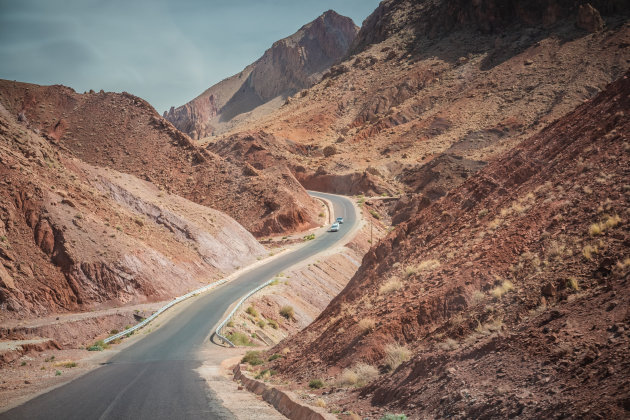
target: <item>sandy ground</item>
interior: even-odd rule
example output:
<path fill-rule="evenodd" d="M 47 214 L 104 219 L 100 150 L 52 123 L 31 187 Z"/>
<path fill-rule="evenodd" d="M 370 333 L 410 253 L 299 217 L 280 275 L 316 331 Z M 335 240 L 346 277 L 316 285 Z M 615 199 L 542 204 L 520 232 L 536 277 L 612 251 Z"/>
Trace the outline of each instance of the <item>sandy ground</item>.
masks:
<path fill-rule="evenodd" d="M 242 388 L 233 379 L 232 367 L 238 363 L 246 351 L 253 348 L 224 348 L 209 344 L 202 352 L 204 363 L 198 371 L 200 375 L 223 402 L 224 406 L 234 414 L 237 419 L 252 419 L 273 420 L 286 418 L 258 396 Z"/>

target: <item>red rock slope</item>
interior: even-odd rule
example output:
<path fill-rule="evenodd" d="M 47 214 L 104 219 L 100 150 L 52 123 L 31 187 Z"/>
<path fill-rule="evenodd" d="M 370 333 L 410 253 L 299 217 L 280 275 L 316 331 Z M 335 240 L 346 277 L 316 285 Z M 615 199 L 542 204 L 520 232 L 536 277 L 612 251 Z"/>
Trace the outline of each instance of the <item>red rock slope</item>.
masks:
<path fill-rule="evenodd" d="M 630 305 L 630 234 L 629 227 L 630 177 L 630 72 L 606 88 L 606 90 L 495 161 L 391 233 L 368 253 L 355 277 L 312 325 L 274 350 L 287 349 L 285 358 L 269 364 L 286 378 L 304 382 L 319 377 L 334 385 L 344 371 L 362 361 L 378 369 L 369 386 L 355 392 L 337 392 L 324 396 L 331 407 L 350 409 L 378 418 L 384 411 L 405 412 L 410 418 L 463 417 L 502 417 L 545 418 L 552 417 L 625 418 L 630 410 L 630 319 L 628 309 Z M 405 346 L 411 358 L 392 371 L 386 359 L 394 344 Z"/>
<path fill-rule="evenodd" d="M 0 259 L 0 319 L 20 318 L 126 304 L 167 299 L 197 288 L 254 260 L 266 252 L 256 239 L 234 220 L 220 212 L 168 193 L 145 181 L 110 169 L 94 167 L 81 161 L 25 123 L 19 123 L 0 105 Z"/>
<path fill-rule="evenodd" d="M 50 137 L 83 161 L 95 165 L 108 167 L 137 176 L 160 187 L 197 203 L 224 211 L 257 236 L 306 229 L 315 226 L 320 209 L 285 167 L 277 166 L 256 174 L 250 173 L 245 165 L 236 161 L 232 162 L 195 146 L 190 139 L 157 114 L 153 108 L 143 100 L 126 93 L 93 93 L 77 94 L 72 89 L 61 86 L 41 86 L 0 80 L 0 101 L 13 115 L 22 115 L 31 126 Z"/>

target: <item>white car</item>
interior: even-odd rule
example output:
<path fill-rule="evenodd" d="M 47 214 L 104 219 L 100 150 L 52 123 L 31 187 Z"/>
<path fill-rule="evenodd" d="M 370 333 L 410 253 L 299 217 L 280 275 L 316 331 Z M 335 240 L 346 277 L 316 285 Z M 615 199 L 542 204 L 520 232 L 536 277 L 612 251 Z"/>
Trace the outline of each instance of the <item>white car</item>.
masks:
<path fill-rule="evenodd" d="M 339 229 L 339 223 L 335 222 L 336 223 L 333 223 L 330 229 L 331 232 L 337 232 Z"/>

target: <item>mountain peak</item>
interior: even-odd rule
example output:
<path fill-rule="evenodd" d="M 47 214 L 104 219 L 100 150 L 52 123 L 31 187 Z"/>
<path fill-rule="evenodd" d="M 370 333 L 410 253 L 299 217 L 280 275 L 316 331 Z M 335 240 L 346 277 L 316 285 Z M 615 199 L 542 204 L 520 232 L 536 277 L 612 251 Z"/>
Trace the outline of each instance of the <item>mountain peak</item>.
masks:
<path fill-rule="evenodd" d="M 246 114 L 255 110 L 258 117 L 272 111 L 282 105 L 287 97 L 316 83 L 330 66 L 345 56 L 359 29 L 350 18 L 343 16 L 332 10 L 328 10 L 314 20 L 301 27 L 297 32 L 276 42 L 255 62 L 238 74 L 226 79 L 211 87 L 192 101 L 178 108 L 172 108 L 163 115 L 178 128 L 194 138 L 202 138 L 228 129 L 246 118 Z"/>

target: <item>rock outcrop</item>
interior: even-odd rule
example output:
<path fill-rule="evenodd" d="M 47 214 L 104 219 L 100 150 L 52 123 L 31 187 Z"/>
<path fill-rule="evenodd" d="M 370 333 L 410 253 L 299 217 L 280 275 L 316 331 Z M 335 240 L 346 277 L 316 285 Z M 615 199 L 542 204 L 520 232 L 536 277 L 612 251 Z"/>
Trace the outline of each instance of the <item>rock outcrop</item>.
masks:
<path fill-rule="evenodd" d="M 593 7 L 590 3 L 579 6 L 576 24 L 579 28 L 583 29 L 589 32 L 596 32 L 601 30 L 604 28 L 605 24 L 598 10 Z"/>
<path fill-rule="evenodd" d="M 286 97 L 312 85 L 320 79 L 323 72 L 344 56 L 358 31 L 352 20 L 329 10 L 313 21 L 305 25 L 293 35 L 276 42 L 255 62 L 247 67 L 240 73 L 214 85 L 192 101 L 177 108 L 173 107 L 163 115 L 179 129 L 196 139 L 212 135 L 217 126 L 231 121 L 236 117 L 268 103 L 276 98 L 281 98 L 256 115 L 262 115 L 282 105 Z"/>

